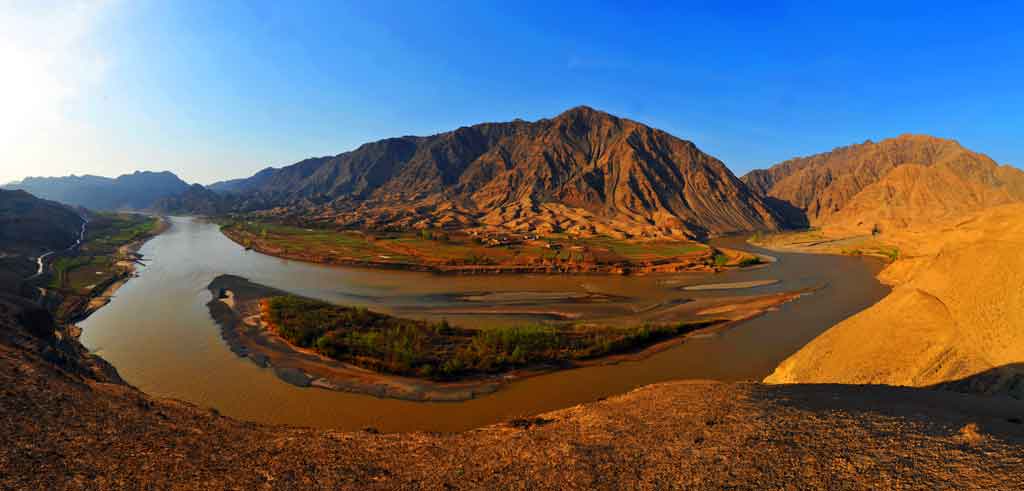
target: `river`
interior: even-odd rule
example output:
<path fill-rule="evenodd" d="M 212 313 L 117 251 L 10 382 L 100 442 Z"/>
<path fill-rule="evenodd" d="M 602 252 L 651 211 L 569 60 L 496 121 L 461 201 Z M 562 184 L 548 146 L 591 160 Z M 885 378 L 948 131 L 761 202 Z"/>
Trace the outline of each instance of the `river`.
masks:
<path fill-rule="evenodd" d="M 760 250 L 737 239 L 720 239 L 720 244 L 772 255 L 779 261 L 767 267 L 712 275 L 695 273 L 636 276 L 574 275 L 448 276 L 414 272 L 331 267 L 280 259 L 245 250 L 222 235 L 216 225 L 196 219 L 174 217 L 168 230 L 147 243 L 139 251 L 149 260 L 108 305 L 81 323 L 83 344 L 113 364 L 125 380 L 149 394 L 185 400 L 244 420 L 350 430 L 372 427 L 382 431 L 457 431 L 583 403 L 625 392 L 639 386 L 673 379 L 758 380 L 769 374 L 780 361 L 832 325 L 878 301 L 889 291 L 874 278 L 882 265 L 868 258 L 781 253 Z M 398 315 L 449 319 L 467 325 L 522 322 L 548 309 L 584 319 L 626 320 L 635 314 L 682 299 L 737 294 L 723 291 L 681 291 L 679 286 L 778 279 L 780 283 L 755 289 L 758 294 L 822 285 L 818 291 L 723 332 L 697 337 L 640 361 L 562 371 L 518 381 L 489 396 L 463 402 L 430 403 L 412 402 L 288 385 L 268 370 L 232 354 L 223 342 L 205 304 L 211 299 L 207 286 L 218 274 L 235 274 L 260 283 L 312 297 L 342 303 L 363 305 Z M 566 299 L 597 294 L 617 299 L 611 302 L 573 302 Z"/>

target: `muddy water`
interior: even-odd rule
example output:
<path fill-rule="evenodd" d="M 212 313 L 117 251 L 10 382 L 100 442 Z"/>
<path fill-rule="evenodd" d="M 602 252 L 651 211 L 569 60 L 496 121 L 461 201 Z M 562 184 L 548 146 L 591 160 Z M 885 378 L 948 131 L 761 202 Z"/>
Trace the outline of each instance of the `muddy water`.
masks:
<path fill-rule="evenodd" d="M 783 359 L 831 325 L 881 299 L 888 291 L 873 278 L 881 264 L 862 258 L 770 253 L 779 261 L 766 268 L 717 274 L 682 274 L 639 276 L 440 276 L 427 273 L 336 268 L 279 259 L 247 251 L 220 234 L 215 225 L 187 218 L 175 218 L 169 230 L 146 244 L 140 251 L 149 261 L 136 278 L 120 289 L 111 303 L 83 322 L 82 342 L 111 362 L 128 382 L 151 394 L 189 401 L 245 420 L 344 429 L 374 427 L 383 431 L 455 431 L 574 405 L 621 393 L 646 384 L 680 378 L 728 380 L 762 379 Z M 404 316 L 446 318 L 462 324 L 482 326 L 561 318 L 625 323 L 653 315 L 685 300 L 781 291 L 820 285 L 821 290 L 727 331 L 694 339 L 641 361 L 565 371 L 516 382 L 487 397 L 460 403 L 418 403 L 292 386 L 276 378 L 273 373 L 229 352 L 205 306 L 211 297 L 206 287 L 213 278 L 224 273 L 238 274 L 256 282 L 330 301 L 362 305 Z M 779 279 L 779 283 L 743 291 L 682 289 L 687 285 L 759 281 Z M 738 240 L 723 240 L 723 245 L 757 251 Z"/>

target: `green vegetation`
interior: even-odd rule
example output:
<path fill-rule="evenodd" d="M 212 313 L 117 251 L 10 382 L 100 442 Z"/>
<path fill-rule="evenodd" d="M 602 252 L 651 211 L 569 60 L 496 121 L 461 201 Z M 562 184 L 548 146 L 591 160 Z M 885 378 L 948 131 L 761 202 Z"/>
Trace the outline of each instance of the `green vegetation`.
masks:
<path fill-rule="evenodd" d="M 85 241 L 81 248 L 82 253 L 94 255 L 111 255 L 116 254 L 118 247 L 151 235 L 159 222 L 158 218 L 149 216 L 125 213 L 98 213 L 87 223 Z"/>
<path fill-rule="evenodd" d="M 604 236 L 590 237 L 574 237 L 564 234 L 552 234 L 542 238 L 529 234 L 471 233 L 455 230 L 427 229 L 400 232 L 343 230 L 293 226 L 269 221 L 232 219 L 221 223 L 223 232 L 239 244 L 262 252 L 318 262 L 348 262 L 426 266 L 441 269 L 481 266 L 516 267 L 550 267 L 567 268 L 589 266 L 608 267 L 669 260 L 706 254 L 709 249 L 704 245 L 688 241 L 629 241 Z"/>
<path fill-rule="evenodd" d="M 729 261 L 729 257 L 722 253 L 716 253 L 713 257 L 713 262 L 716 267 L 724 267 Z"/>
<path fill-rule="evenodd" d="M 87 294 L 90 287 L 110 276 L 109 271 L 113 262 L 112 258 L 105 256 L 75 256 L 58 258 L 52 265 L 53 275 L 48 287 L 55 289 L 66 289 L 70 292 L 81 294 Z"/>
<path fill-rule="evenodd" d="M 739 265 L 741 267 L 747 267 L 762 264 L 762 259 L 758 256 L 747 256 L 740 260 Z"/>
<path fill-rule="evenodd" d="M 435 379 L 452 379 L 475 374 L 491 374 L 534 365 L 557 364 L 638 350 L 653 344 L 721 321 L 711 320 L 620 328 L 586 328 L 533 325 L 477 330 L 454 327 L 444 321 L 432 322 L 402 319 L 356 307 L 339 306 L 315 300 L 291 296 L 281 296 L 263 300 L 262 315 L 283 338 L 298 346 L 313 349 L 328 357 L 388 373 L 418 376 Z"/>
<path fill-rule="evenodd" d="M 62 300 L 61 306 L 57 309 L 58 318 L 72 315 L 86 304 L 95 289 L 109 284 L 124 273 L 123 268 L 117 265 L 121 255 L 119 249 L 126 244 L 145 238 L 153 233 L 159 222 L 158 218 L 135 214 L 109 213 L 96 213 L 88 222 L 83 243 L 75 250 L 63 253 L 54 259 L 50 266 L 50 274 L 47 287 L 60 293 Z"/>

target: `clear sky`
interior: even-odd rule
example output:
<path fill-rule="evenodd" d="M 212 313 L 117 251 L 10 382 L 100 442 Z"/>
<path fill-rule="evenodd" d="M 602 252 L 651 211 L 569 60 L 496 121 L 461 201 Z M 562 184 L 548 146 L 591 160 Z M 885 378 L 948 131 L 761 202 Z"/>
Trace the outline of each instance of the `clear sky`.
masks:
<path fill-rule="evenodd" d="M 32 175 L 98 174 L 112 176 L 139 169 L 175 171 L 187 181 L 204 183 L 249 175 L 264 167 L 286 165 L 307 157 L 338 154 L 371 140 L 406 134 L 430 134 L 478 122 L 549 117 L 582 103 L 648 124 L 689 140 L 726 162 L 738 174 L 794 156 L 826 151 L 837 146 L 912 132 L 952 138 L 1003 163 L 1024 164 L 1024 2 L 728 2 L 614 3 L 551 1 L 484 2 L 96 1 L 0 0 L 0 183 Z"/>

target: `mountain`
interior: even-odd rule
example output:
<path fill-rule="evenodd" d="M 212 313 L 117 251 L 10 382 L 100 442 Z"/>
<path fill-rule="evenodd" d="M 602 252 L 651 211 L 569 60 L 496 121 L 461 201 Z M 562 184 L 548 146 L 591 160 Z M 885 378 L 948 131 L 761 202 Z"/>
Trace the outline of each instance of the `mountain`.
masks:
<path fill-rule="evenodd" d="M 876 225 L 898 227 L 943 221 L 953 217 L 994 206 L 1024 200 L 1024 172 L 1008 166 L 1000 166 L 987 156 L 964 148 L 956 141 L 921 135 L 903 135 L 876 143 L 870 141 L 811 156 L 791 159 L 764 170 L 755 170 L 741 178 L 750 188 L 767 199 L 773 199 L 804 213 L 810 225 L 858 229 Z"/>
<path fill-rule="evenodd" d="M 246 201 L 241 196 L 234 193 L 222 192 L 214 192 L 213 186 L 207 187 L 198 184 L 194 184 L 183 192 L 175 195 L 162 198 L 154 202 L 151 208 L 156 212 L 171 214 L 185 214 L 214 215 L 226 213 L 232 211 L 241 211 L 265 208 L 271 205 L 256 196 L 252 196 Z"/>
<path fill-rule="evenodd" d="M 125 209 L 145 209 L 161 198 L 178 194 L 188 189 L 189 185 L 170 172 L 138 171 L 132 174 L 123 175 L 113 179 L 91 175 L 59 177 L 31 177 L 3 187 L 7 189 L 22 189 L 42 198 L 58 201 L 67 204 L 102 210 Z"/>
<path fill-rule="evenodd" d="M 74 244 L 79 237 L 83 221 L 77 212 L 59 203 L 37 198 L 24 191 L 0 190 L 0 255 L 17 254 L 36 255 L 45 250 L 64 249 Z"/>
<path fill-rule="evenodd" d="M 64 205 L 51 201 L 39 199 L 24 191 L 9 191 L 0 189 L 0 297 L 5 293 L 22 294 L 24 280 L 36 272 L 36 258 L 47 251 L 66 249 L 76 243 L 82 229 L 83 220 L 78 213 Z"/>
<path fill-rule="evenodd" d="M 739 180 L 720 161 L 700 151 L 694 144 L 641 124 L 586 107 L 577 107 L 548 120 L 480 124 L 426 137 L 410 136 L 380 140 L 332 157 L 311 158 L 280 169 L 266 169 L 251 178 L 220 183 L 211 188 L 252 196 L 258 195 L 272 204 L 285 205 L 278 213 L 302 214 L 346 226 L 404 227 L 482 226 L 521 231 L 594 233 L 633 237 L 685 236 L 698 237 L 748 230 L 776 230 L 786 225 L 783 217 Z"/>
<path fill-rule="evenodd" d="M 211 190 L 217 192 L 237 192 L 250 191 L 262 187 L 276 173 L 277 169 L 269 167 L 260 171 L 251 177 L 217 182 L 207 186 Z"/>

